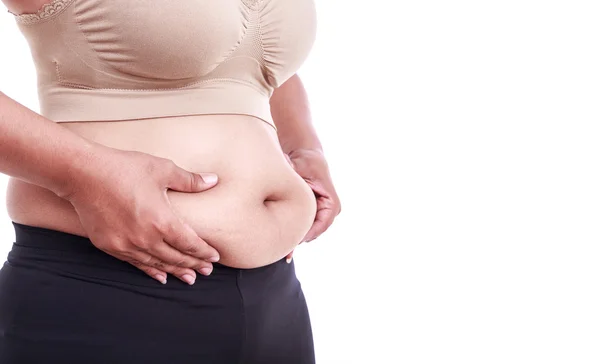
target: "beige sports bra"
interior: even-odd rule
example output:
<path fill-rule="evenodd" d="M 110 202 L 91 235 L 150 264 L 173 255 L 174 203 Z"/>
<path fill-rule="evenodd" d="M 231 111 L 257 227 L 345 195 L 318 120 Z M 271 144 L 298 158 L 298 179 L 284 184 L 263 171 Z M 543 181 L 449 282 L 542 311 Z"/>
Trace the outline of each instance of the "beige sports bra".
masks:
<path fill-rule="evenodd" d="M 294 74 L 308 56 L 316 35 L 316 17 L 313 0 L 53 0 L 34 14 L 13 14 L 19 28 L 29 44 L 36 69 L 40 114 L 56 122 L 122 120 L 184 115 L 215 114 L 247 114 L 261 119 L 274 127 L 270 112 L 269 99 L 275 89 Z"/>

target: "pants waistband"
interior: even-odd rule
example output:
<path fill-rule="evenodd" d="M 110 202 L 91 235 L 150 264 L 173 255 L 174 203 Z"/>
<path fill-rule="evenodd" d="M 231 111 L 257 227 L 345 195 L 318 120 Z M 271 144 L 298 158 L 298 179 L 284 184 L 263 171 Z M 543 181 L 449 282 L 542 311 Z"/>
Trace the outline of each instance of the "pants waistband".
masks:
<path fill-rule="evenodd" d="M 37 226 L 23 224 L 12 221 L 15 233 L 15 244 L 35 248 L 57 250 L 86 253 L 94 253 L 97 249 L 89 238 L 65 232 Z"/>
<path fill-rule="evenodd" d="M 139 275 L 141 271 L 129 263 L 118 259 L 95 247 L 90 239 L 86 237 L 65 232 L 42 227 L 23 224 L 12 221 L 15 233 L 15 241 L 8 257 L 8 261 L 22 264 L 35 261 L 42 262 L 49 265 L 66 267 L 70 265 L 78 265 L 80 270 L 84 264 L 89 268 L 96 267 L 105 270 L 115 270 L 117 275 L 119 271 L 127 271 Z M 248 269 L 233 268 L 217 263 L 213 263 L 212 276 L 221 275 L 236 275 L 240 272 L 246 272 L 256 274 L 276 269 L 277 266 L 288 265 L 283 258 L 282 260 L 263 267 Z"/>

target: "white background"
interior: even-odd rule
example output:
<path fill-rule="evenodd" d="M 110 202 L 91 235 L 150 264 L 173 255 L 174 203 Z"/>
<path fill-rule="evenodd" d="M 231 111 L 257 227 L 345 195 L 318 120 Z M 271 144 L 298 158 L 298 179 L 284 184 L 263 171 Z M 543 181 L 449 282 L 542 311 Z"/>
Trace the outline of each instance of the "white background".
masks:
<path fill-rule="evenodd" d="M 460 1 L 318 0 L 319 30 L 314 50 L 300 72 L 310 95 L 314 117 L 344 209 L 330 230 L 319 239 L 296 250 L 296 264 L 311 310 L 319 364 L 390 363 L 556 363 L 575 364 L 600 363 L 600 26 L 598 1 Z M 37 111 L 34 70 L 26 44 L 8 13 L 1 14 L 0 90 Z M 1 238 L 0 251 L 3 260 L 14 236 L 9 218 L 0 216 Z"/>

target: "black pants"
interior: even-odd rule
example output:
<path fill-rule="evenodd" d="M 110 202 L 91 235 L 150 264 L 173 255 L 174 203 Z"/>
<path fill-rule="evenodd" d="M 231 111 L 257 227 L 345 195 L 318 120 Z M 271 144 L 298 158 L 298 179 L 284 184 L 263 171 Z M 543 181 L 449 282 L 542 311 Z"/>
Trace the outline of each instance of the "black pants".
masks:
<path fill-rule="evenodd" d="M 134 267 L 95 248 L 87 238 L 54 230 L 13 222 L 16 238 L 7 260 L 0 271 L 0 363 L 122 364 L 153 363 L 176 364 L 183 363 L 206 364 L 307 364 L 315 362 L 311 327 L 306 302 L 292 263 L 288 264 L 283 260 L 257 269 L 235 269 L 215 263 L 212 275 L 207 277 L 199 274 L 194 285 L 190 286 L 170 275 L 166 285 L 162 285 Z"/>

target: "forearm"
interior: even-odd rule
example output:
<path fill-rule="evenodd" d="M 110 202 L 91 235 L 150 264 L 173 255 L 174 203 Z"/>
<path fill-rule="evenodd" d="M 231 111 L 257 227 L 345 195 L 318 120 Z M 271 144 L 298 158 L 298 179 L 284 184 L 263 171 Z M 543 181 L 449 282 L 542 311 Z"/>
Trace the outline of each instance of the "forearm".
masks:
<path fill-rule="evenodd" d="M 322 146 L 312 123 L 309 103 L 306 91 L 298 75 L 296 74 L 275 90 L 270 100 L 271 113 L 276 126 L 278 130 L 278 135 L 279 141 L 284 153 L 289 154 L 294 151 L 304 149 L 322 152 Z"/>
<path fill-rule="evenodd" d="M 78 135 L 50 120 L 41 116 L 0 92 L 0 172 L 27 182 L 47 188 L 62 197 L 69 193 L 69 181 L 73 173 L 81 169 L 81 165 L 86 164 L 86 159 L 94 147 L 94 143 Z"/>

